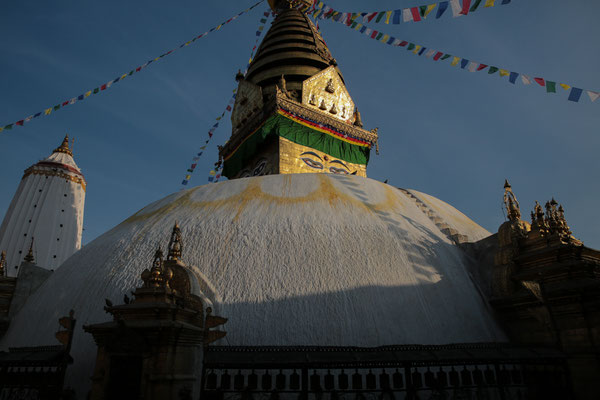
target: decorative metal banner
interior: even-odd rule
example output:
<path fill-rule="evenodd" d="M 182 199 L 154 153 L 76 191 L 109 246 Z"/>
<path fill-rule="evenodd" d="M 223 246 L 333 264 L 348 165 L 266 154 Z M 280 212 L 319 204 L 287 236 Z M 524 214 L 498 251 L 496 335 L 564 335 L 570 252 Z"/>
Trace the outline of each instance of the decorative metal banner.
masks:
<path fill-rule="evenodd" d="M 424 20 L 430 15 L 435 15 L 436 20 L 445 14 L 450 5 L 454 17 L 460 17 L 476 11 L 482 4 L 482 8 L 488 8 L 493 7 L 497 4 L 505 5 L 511 3 L 511 0 L 474 0 L 462 0 L 462 5 L 460 0 L 451 0 L 408 8 L 374 12 L 363 12 L 359 13 L 341 12 L 335 10 L 321 2 L 317 6 L 298 5 L 302 10 L 320 19 L 331 19 L 337 22 L 351 23 L 361 17 L 363 23 L 374 23 L 399 24 L 412 21 L 417 22 Z"/>
<path fill-rule="evenodd" d="M 191 166 L 188 168 L 187 173 L 182 183 L 185 187 L 189 182 L 194 171 L 197 165 L 197 161 L 199 160 L 213 136 L 215 131 L 218 127 L 221 119 L 224 117 L 227 112 L 231 112 L 235 101 L 237 89 L 234 89 L 232 98 L 229 101 L 225 109 L 220 116 L 216 118 L 216 123 L 211 128 L 208 133 L 208 138 L 200 148 L 194 157 L 193 157 Z M 249 60 L 244 71 L 244 76 L 250 67 L 250 66 L 257 48 L 258 42 L 264 31 L 268 18 L 271 14 L 270 8 L 264 12 L 260 20 L 260 25 L 256 32 L 256 40 L 251 52 Z M 221 175 L 221 164 L 219 161 L 215 163 L 215 169 L 210 171 L 208 181 L 217 183 Z"/>
<path fill-rule="evenodd" d="M 33 119 L 43 116 L 49 115 L 53 112 L 79 101 L 81 101 L 93 94 L 97 94 L 109 88 L 114 84 L 142 70 L 152 63 L 159 60 L 164 57 L 169 55 L 181 48 L 185 47 L 214 31 L 220 30 L 225 25 L 233 21 L 239 17 L 255 8 L 265 1 L 261 0 L 245 10 L 230 18 L 226 21 L 182 44 L 178 47 L 168 51 L 157 57 L 118 77 L 95 88 L 70 99 L 57 104 L 54 106 L 33 114 L 28 117 L 13 123 L 4 126 L 0 126 L 0 133 L 4 130 L 10 130 L 15 126 L 22 126 Z"/>
<path fill-rule="evenodd" d="M 561 83 L 543 78 L 539 77 L 531 77 L 528 75 L 512 71 L 495 66 L 478 62 L 453 55 L 410 42 L 396 38 L 388 34 L 372 29 L 361 23 L 352 20 L 347 17 L 344 21 L 341 17 L 338 22 L 343 22 L 346 26 L 363 34 L 370 38 L 386 44 L 397 47 L 404 47 L 409 51 L 416 55 L 420 56 L 424 55 L 434 61 L 443 61 L 451 58 L 450 66 L 456 66 L 460 64 L 460 69 L 465 69 L 471 72 L 479 72 L 487 69 L 487 74 L 492 75 L 497 73 L 501 77 L 508 76 L 509 83 L 516 84 L 518 78 L 520 77 L 523 84 L 529 85 L 533 82 L 537 83 L 540 87 L 544 87 L 547 93 L 557 93 L 557 86 L 569 92 L 568 101 L 579 102 L 582 94 L 586 92 L 593 103 L 600 97 L 600 92 L 581 89 L 565 83 Z M 328 12 L 337 13 L 332 8 L 320 2 L 316 9 L 324 10 L 327 6 Z M 299 9 L 307 10 L 307 6 L 298 6 Z M 313 15 L 318 15 L 316 10 Z"/>

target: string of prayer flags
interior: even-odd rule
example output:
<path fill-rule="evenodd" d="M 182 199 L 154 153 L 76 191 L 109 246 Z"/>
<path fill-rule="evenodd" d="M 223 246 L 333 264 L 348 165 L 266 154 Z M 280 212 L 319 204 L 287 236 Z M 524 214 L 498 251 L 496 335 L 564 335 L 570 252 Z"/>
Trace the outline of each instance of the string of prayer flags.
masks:
<path fill-rule="evenodd" d="M 462 0 L 462 5 L 460 0 L 449 0 L 435 3 L 408 8 L 399 9 L 375 12 L 362 12 L 358 13 L 340 12 L 333 9 L 322 2 L 315 6 L 316 2 L 310 6 L 300 2 L 296 4 L 298 8 L 317 19 L 330 19 L 345 24 L 350 25 L 360 17 L 363 23 L 374 23 L 399 24 L 412 21 L 417 22 L 424 20 L 436 9 L 435 18 L 440 19 L 450 5 L 454 17 L 463 16 L 475 12 L 483 0 Z M 487 8 L 495 6 L 495 0 L 486 0 L 485 7 Z M 501 5 L 509 4 L 511 0 L 503 0 Z"/>
<path fill-rule="evenodd" d="M 219 30 L 223 26 L 235 20 L 242 15 L 248 13 L 266 0 L 262 0 L 218 25 L 173 49 L 168 51 L 125 73 L 112 80 L 84 93 L 65 101 L 59 103 L 42 111 L 33 114 L 28 117 L 8 125 L 0 126 L 0 133 L 4 130 L 11 130 L 15 126 L 22 126 L 33 119 L 43 116 L 49 115 L 53 112 L 87 98 L 93 94 L 97 94 L 109 88 L 114 84 L 144 69 L 152 63 L 172 54 L 176 51 L 191 44 L 197 40 L 215 31 Z"/>
<path fill-rule="evenodd" d="M 374 30 L 361 23 L 354 21 L 348 27 L 370 38 L 395 47 L 405 47 L 407 51 L 419 56 L 424 56 L 438 62 L 452 58 L 449 66 L 457 66 L 460 62 L 460 68 L 473 72 L 479 72 L 488 69 L 487 75 L 495 75 L 502 78 L 508 76 L 509 83 L 516 84 L 519 77 L 524 85 L 530 85 L 534 82 L 544 89 L 546 93 L 556 93 L 557 81 L 550 81 L 541 77 L 531 77 L 527 75 L 460 57 L 403 40 L 394 37 L 379 31 Z M 558 83 L 565 91 L 569 91 L 568 101 L 579 102 L 584 91 L 588 94 L 590 99 L 593 103 L 600 98 L 599 92 L 578 88 L 562 83 Z M 462 5 L 456 0 L 451 0 L 450 4 L 456 8 L 456 12 L 473 12 L 483 1 L 463 1 Z M 316 9 L 326 10 L 325 15 L 336 15 L 343 14 L 320 2 Z M 378 13 L 363 13 L 363 20 L 376 20 Z M 408 10 L 410 19 L 415 17 L 410 9 L 404 9 L 402 14 L 406 16 Z M 484 6 L 494 6 L 494 0 L 487 0 Z M 503 0 L 501 4 L 509 4 L 511 0 Z M 419 17 L 425 14 L 427 10 L 419 13 Z"/>
<path fill-rule="evenodd" d="M 232 97 L 229 101 L 221 115 L 217 117 L 215 122 L 208 132 L 208 139 L 204 141 L 204 145 L 199 148 L 199 150 L 193 158 L 191 166 L 187 171 L 188 172 L 182 182 L 182 185 L 186 186 L 189 182 L 194 171 L 197 165 L 197 162 L 203 154 L 206 149 L 216 130 L 219 126 L 220 121 L 224 117 L 226 113 L 231 112 L 235 103 L 237 89 L 234 89 Z M 248 71 L 254 56 L 260 37 L 264 31 L 264 28 L 269 18 L 272 14 L 269 7 L 269 9 L 263 13 L 263 16 L 260 20 L 260 24 L 257 30 L 257 38 L 251 51 L 251 54 L 247 65 L 244 74 Z M 217 182 L 220 177 L 220 172 L 216 177 Z M 213 181 L 209 179 L 209 183 Z"/>

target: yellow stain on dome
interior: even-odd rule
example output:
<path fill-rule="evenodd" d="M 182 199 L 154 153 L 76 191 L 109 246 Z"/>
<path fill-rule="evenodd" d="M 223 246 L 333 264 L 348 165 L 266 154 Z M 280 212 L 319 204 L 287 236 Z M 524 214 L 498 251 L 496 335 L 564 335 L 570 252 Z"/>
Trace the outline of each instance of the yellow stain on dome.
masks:
<path fill-rule="evenodd" d="M 165 216 L 179 208 L 188 208 L 200 210 L 209 213 L 214 210 L 230 207 L 234 213 L 233 220 L 238 220 L 240 215 L 247 209 L 249 204 L 255 201 L 283 206 L 294 206 L 308 203 L 327 202 L 333 207 L 342 205 L 356 207 L 372 213 L 378 213 L 403 208 L 400 200 L 393 188 L 382 183 L 385 191 L 385 199 L 378 203 L 368 203 L 351 194 L 343 192 L 334 185 L 332 179 L 325 174 L 315 174 L 319 182 L 319 187 L 304 196 L 286 197 L 285 194 L 289 194 L 293 187 L 293 175 L 282 175 L 282 185 L 284 195 L 280 196 L 265 192 L 261 186 L 262 181 L 269 177 L 256 177 L 250 178 L 247 186 L 241 192 L 224 199 L 201 201 L 194 201 L 191 196 L 197 191 L 203 188 L 203 186 L 191 189 L 177 199 L 153 211 L 144 213 L 144 208 L 123 222 L 130 223 L 149 219 L 156 216 Z M 227 182 L 214 184 L 214 186 L 232 184 Z M 361 191 L 357 194 L 368 195 Z"/>

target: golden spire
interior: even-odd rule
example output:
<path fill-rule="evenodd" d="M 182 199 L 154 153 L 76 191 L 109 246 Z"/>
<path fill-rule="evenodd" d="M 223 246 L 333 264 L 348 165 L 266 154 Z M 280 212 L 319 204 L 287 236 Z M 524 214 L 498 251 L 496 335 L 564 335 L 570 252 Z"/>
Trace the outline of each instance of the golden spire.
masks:
<path fill-rule="evenodd" d="M 27 254 L 24 258 L 24 260 L 25 262 L 34 263 L 33 246 L 34 242 L 34 238 L 32 236 L 30 247 Z"/>
<path fill-rule="evenodd" d="M 167 260 L 179 260 L 182 256 L 182 236 L 181 231 L 176 221 L 175 222 L 168 247 L 168 251 Z"/>
<path fill-rule="evenodd" d="M 504 203 L 507 211 L 508 219 L 511 221 L 519 221 L 521 216 L 519 204 L 516 197 L 512 191 L 512 188 L 508 181 L 509 180 L 505 180 L 504 189 L 505 189 L 504 198 Z"/>
<path fill-rule="evenodd" d="M 4 277 L 6 274 L 6 252 L 4 251 L 3 250 L 0 254 L 0 277 Z"/>
<path fill-rule="evenodd" d="M 53 151 L 55 152 L 59 152 L 67 154 L 71 156 L 73 156 L 72 150 L 69 145 L 69 138 L 68 133 L 63 140 L 62 144 L 57 148 Z"/>

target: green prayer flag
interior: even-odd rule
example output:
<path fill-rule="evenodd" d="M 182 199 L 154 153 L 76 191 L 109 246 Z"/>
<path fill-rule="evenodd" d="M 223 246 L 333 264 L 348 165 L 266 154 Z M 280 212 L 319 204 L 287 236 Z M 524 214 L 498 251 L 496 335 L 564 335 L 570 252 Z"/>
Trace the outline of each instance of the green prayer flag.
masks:
<path fill-rule="evenodd" d="M 469 11 L 472 12 L 476 10 L 480 4 L 482 0 L 475 0 L 475 2 L 472 6 Z"/>
<path fill-rule="evenodd" d="M 414 49 L 415 48 L 415 44 L 411 43 L 410 42 L 407 48 L 408 51 L 409 49 L 409 51 Z"/>
<path fill-rule="evenodd" d="M 556 82 L 554 82 L 546 80 L 545 82 L 546 84 L 546 91 L 549 93 L 556 93 Z"/>
<path fill-rule="evenodd" d="M 8 124 L 10 125 L 7 125 L 3 128 L 6 130 L 11 130 L 13 126 L 13 124 Z"/>
<path fill-rule="evenodd" d="M 376 19 L 376 21 L 374 22 L 379 23 L 381 20 L 385 15 L 385 11 L 380 12 L 377 16 Z"/>
<path fill-rule="evenodd" d="M 496 73 L 499 69 L 499 68 L 492 66 L 490 66 L 488 72 L 488 74 L 492 74 Z"/>
<path fill-rule="evenodd" d="M 378 40 L 382 39 L 380 38 L 383 37 L 383 33 L 380 32 L 376 37 L 375 39 Z"/>
<path fill-rule="evenodd" d="M 60 104 L 56 105 L 53 107 L 54 112 L 55 111 L 58 110 L 60 108 Z"/>
<path fill-rule="evenodd" d="M 441 58 L 441 60 L 445 60 L 451 57 L 451 55 L 449 54 L 444 54 Z"/>
<path fill-rule="evenodd" d="M 99 88 L 95 88 L 93 91 L 94 94 L 97 94 L 99 92 Z"/>
<path fill-rule="evenodd" d="M 351 26 L 352 30 L 353 29 L 359 24 L 357 22 L 353 22 Z"/>
<path fill-rule="evenodd" d="M 419 6 L 419 9 L 421 17 L 424 17 L 425 15 L 426 9 L 427 11 L 428 6 L 424 5 L 426 6 Z"/>

